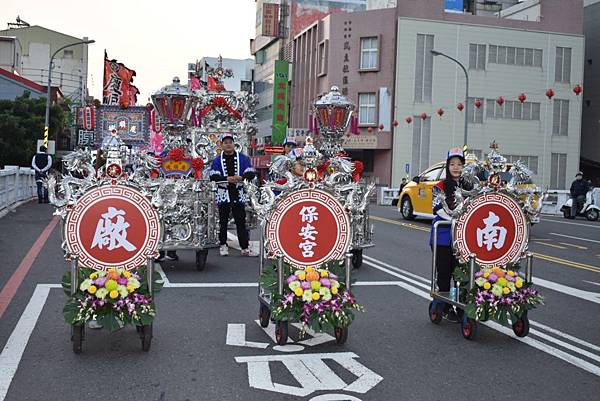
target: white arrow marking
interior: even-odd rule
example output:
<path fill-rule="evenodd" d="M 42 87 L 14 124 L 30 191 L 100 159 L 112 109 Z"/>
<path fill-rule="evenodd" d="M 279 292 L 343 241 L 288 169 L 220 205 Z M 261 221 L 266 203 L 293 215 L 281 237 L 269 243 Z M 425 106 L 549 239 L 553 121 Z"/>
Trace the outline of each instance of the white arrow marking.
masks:
<path fill-rule="evenodd" d="M 317 333 L 310 328 L 306 330 L 306 334 L 310 335 L 311 338 L 301 341 L 298 343 L 307 346 L 314 346 L 318 345 L 335 340 L 335 338 L 330 335 L 326 333 Z M 299 323 L 292 323 L 293 326 L 299 329 L 303 326 Z"/>
<path fill-rule="evenodd" d="M 245 347 L 257 348 L 264 349 L 270 345 L 267 343 L 254 342 L 246 341 L 246 328 L 245 324 L 228 324 L 226 340 L 226 345 Z"/>

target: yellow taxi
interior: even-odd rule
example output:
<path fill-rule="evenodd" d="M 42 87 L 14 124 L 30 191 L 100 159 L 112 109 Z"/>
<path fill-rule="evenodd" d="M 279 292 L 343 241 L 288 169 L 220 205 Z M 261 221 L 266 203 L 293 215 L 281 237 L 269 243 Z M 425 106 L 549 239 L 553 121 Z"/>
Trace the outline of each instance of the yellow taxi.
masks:
<path fill-rule="evenodd" d="M 406 220 L 412 220 L 416 217 L 433 219 L 432 208 L 432 193 L 433 187 L 446 178 L 445 161 L 441 161 L 431 166 L 405 185 L 398 198 L 397 204 L 398 210 Z M 499 174 L 502 180 L 508 182 L 511 178 L 509 171 L 513 164 L 507 163 L 506 171 Z M 519 185 L 520 188 L 532 188 L 536 185 L 530 182 L 528 183 Z M 480 177 L 483 181 L 488 179 L 488 172 L 484 169 L 484 176 Z M 532 207 L 535 208 L 540 200 L 538 196 L 533 203 Z M 467 163 L 473 162 L 467 157 Z"/>

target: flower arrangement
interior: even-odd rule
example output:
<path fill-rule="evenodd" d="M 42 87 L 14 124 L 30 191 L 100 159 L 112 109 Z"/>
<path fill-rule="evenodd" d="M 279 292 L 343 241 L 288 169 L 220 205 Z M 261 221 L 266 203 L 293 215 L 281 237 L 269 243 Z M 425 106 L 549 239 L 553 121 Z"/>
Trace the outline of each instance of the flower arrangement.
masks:
<path fill-rule="evenodd" d="M 333 330 L 337 327 L 344 328 L 350 325 L 354 318 L 354 311 L 364 311 L 363 307 L 357 303 L 352 293 L 346 287 L 337 270 L 342 270 L 338 263 L 331 263 L 322 267 L 307 267 L 303 269 L 292 270 L 291 266 L 284 266 L 288 275 L 284 285 L 283 295 L 277 294 L 277 276 L 275 268 L 271 269 L 265 269 L 261 277 L 261 286 L 273 295 L 272 306 L 272 319 L 285 321 L 292 320 L 300 321 L 302 325 L 300 334 L 302 335 L 310 328 L 316 331 Z"/>
<path fill-rule="evenodd" d="M 153 320 L 156 314 L 156 308 L 153 297 L 149 295 L 144 266 L 136 270 L 130 271 L 119 269 L 110 269 L 106 271 L 99 271 L 88 269 L 78 269 L 80 284 L 75 294 L 71 295 L 70 273 L 66 272 L 63 277 L 62 286 L 69 298 L 63 310 L 63 314 L 68 324 L 75 325 L 81 325 L 91 320 L 95 320 L 111 331 L 118 330 L 122 324 L 149 325 Z M 153 287 L 154 291 L 158 291 L 162 286 L 162 280 L 159 274 L 155 272 Z"/>
<path fill-rule="evenodd" d="M 521 318 L 525 313 L 543 303 L 543 298 L 536 289 L 531 288 L 531 283 L 526 282 L 522 273 L 518 272 L 518 266 L 513 270 L 509 270 L 496 266 L 489 268 L 483 268 L 475 274 L 475 285 L 470 292 L 466 286 L 461 287 L 461 292 L 466 292 L 465 305 L 465 312 L 469 318 L 481 321 L 492 319 L 504 324 L 508 324 L 508 316 L 514 321 Z M 469 273 L 467 265 L 456 267 L 454 274 L 454 280 L 465 284 L 469 282 Z"/>

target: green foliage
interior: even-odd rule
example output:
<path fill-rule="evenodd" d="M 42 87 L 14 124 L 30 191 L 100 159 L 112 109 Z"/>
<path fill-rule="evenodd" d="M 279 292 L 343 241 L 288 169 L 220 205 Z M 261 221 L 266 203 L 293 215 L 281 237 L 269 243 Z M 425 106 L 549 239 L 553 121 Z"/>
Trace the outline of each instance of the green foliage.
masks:
<path fill-rule="evenodd" d="M 32 99 L 29 92 L 25 92 L 23 95 L 13 100 L 0 100 L 0 164 L 6 165 L 29 166 L 33 156 L 37 151 L 36 147 L 38 139 L 42 139 L 44 126 L 46 98 Z M 62 131 L 65 125 L 66 114 L 60 105 L 52 105 L 50 111 L 50 139 L 56 138 L 56 133 Z"/>

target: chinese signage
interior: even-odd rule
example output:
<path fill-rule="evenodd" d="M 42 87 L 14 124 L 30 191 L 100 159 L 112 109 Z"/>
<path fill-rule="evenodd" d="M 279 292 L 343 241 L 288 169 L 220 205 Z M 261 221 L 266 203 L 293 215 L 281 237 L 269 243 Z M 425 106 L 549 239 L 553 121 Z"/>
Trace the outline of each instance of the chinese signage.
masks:
<path fill-rule="evenodd" d="M 283 60 L 275 60 L 275 67 L 273 89 L 273 110 L 272 137 L 273 144 L 282 144 L 285 138 L 287 130 L 288 110 L 288 85 L 289 63 Z"/>
<path fill-rule="evenodd" d="M 134 70 L 127 68 L 124 64 L 119 63 L 115 60 L 109 60 L 105 52 L 104 67 L 103 90 L 103 104 L 108 105 L 118 105 L 125 108 L 135 105 L 136 97 L 139 92 L 136 87 L 132 85 L 133 77 L 137 75 Z"/>
<path fill-rule="evenodd" d="M 151 257 L 157 252 L 160 234 L 158 214 L 147 199 L 140 192 L 128 187 L 115 185 L 94 188 L 83 195 L 67 216 L 65 228 L 65 236 L 69 252 L 78 257 L 78 263 L 83 267 L 98 270 L 105 270 L 112 267 L 116 268 L 133 269 L 147 263 L 147 258 Z"/>
<path fill-rule="evenodd" d="M 333 196 L 326 192 L 306 189 L 307 190 L 296 191 L 279 201 L 277 206 L 267 226 L 267 237 L 274 255 L 282 255 L 287 262 L 294 266 L 312 266 L 336 260 L 342 260 L 350 245 L 350 224 L 348 216 L 341 205 Z"/>
<path fill-rule="evenodd" d="M 130 145 L 143 145 L 149 143 L 149 125 L 148 123 L 149 117 L 147 108 L 141 106 L 124 109 L 118 106 L 111 106 L 101 105 L 96 111 L 96 129 L 95 144 L 100 145 L 106 137 L 110 137 L 113 130 L 117 131 L 118 135 L 125 144 Z"/>
<path fill-rule="evenodd" d="M 352 136 L 347 136 L 343 138 L 343 142 L 342 144 L 343 148 L 348 149 L 377 149 L 378 143 L 378 139 L 376 135 L 350 135 Z"/>
<path fill-rule="evenodd" d="M 499 193 L 487 193 L 475 197 L 469 204 L 466 211 L 458 218 L 455 226 L 454 235 L 456 243 L 456 250 L 460 260 L 466 260 L 470 254 L 475 254 L 477 263 L 484 267 L 499 265 L 503 266 L 519 259 L 525 249 L 529 228 L 523 211 L 515 199 L 507 195 Z"/>
<path fill-rule="evenodd" d="M 268 37 L 277 37 L 279 33 L 279 4 L 271 3 L 263 3 L 262 26 L 262 35 Z"/>
<path fill-rule="evenodd" d="M 78 134 L 77 145 L 81 147 L 90 147 L 94 145 L 95 132 L 83 129 L 79 129 Z"/>

